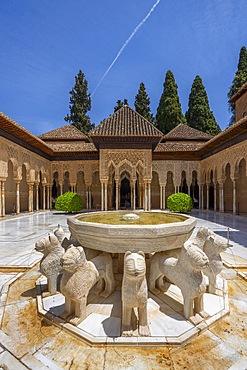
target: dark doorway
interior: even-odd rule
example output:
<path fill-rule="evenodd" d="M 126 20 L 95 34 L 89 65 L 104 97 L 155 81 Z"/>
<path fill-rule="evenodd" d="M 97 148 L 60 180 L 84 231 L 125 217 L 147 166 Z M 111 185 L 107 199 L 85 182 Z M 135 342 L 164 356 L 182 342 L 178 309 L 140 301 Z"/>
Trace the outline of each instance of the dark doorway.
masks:
<path fill-rule="evenodd" d="M 124 208 L 130 208 L 131 204 L 131 193 L 130 182 L 126 177 L 121 181 L 120 198 L 120 206 Z"/>
<path fill-rule="evenodd" d="M 213 185 L 210 185 L 209 188 L 209 209 L 214 209 L 214 189 Z"/>

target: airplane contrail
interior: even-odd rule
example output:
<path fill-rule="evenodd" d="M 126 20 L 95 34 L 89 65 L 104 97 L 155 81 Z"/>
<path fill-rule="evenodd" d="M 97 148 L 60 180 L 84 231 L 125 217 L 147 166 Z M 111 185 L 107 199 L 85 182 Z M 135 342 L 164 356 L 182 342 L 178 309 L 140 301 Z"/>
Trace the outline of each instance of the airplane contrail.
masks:
<path fill-rule="evenodd" d="M 108 68 L 104 74 L 101 78 L 96 87 L 92 93 L 91 96 L 95 93 L 98 88 L 103 80 L 109 72 L 120 56 L 129 43 L 136 33 L 142 26 L 145 23 L 161 0 L 157 0 L 148 13 L 138 25 L 123 45 L 117 54 L 115 58 Z"/>

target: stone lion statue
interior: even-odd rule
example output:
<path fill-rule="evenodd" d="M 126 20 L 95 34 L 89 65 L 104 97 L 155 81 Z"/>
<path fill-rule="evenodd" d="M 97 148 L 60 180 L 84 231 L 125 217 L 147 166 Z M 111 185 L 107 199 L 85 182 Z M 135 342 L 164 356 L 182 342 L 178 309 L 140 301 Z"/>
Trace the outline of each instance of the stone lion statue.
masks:
<path fill-rule="evenodd" d="M 89 261 L 86 258 L 83 247 L 79 246 L 76 247 L 71 245 L 61 259 L 61 264 L 63 271 L 61 282 L 61 292 L 65 297 L 65 310 L 60 316 L 64 319 L 70 319 L 70 323 L 76 326 L 80 324 L 86 317 L 86 310 L 87 298 L 90 290 L 99 280 L 100 284 L 96 287 L 100 286 L 101 291 L 97 292 L 106 298 L 114 291 L 115 283 L 113 272 L 112 259 L 110 253 L 103 253 Z"/>
<path fill-rule="evenodd" d="M 147 311 L 147 304 L 148 294 L 146 276 L 146 271 L 145 254 L 142 252 L 134 253 L 127 251 L 124 256 L 124 269 L 122 287 L 122 336 L 133 336 L 133 330 L 131 320 L 134 308 L 138 308 L 138 332 L 140 336 L 150 336 L 150 332 L 148 324 Z"/>
<path fill-rule="evenodd" d="M 201 227 L 198 231 L 193 241 L 193 243 L 203 250 L 207 256 L 209 260 L 209 265 L 202 272 L 207 276 L 209 281 L 208 292 L 214 294 L 216 293 L 216 278 L 218 274 L 222 271 L 223 267 L 223 263 L 221 258 L 220 253 L 225 251 L 228 247 L 227 241 L 223 238 L 217 235 L 211 230 L 205 227 Z"/>
<path fill-rule="evenodd" d="M 48 286 L 48 290 L 51 294 L 55 294 L 57 290 L 58 286 L 58 278 L 61 272 L 60 260 L 63 255 L 65 251 L 61 245 L 57 237 L 53 233 L 49 233 L 47 236 L 41 239 L 35 243 L 35 250 L 42 253 L 44 255 L 40 262 L 40 270 L 43 275 L 47 277 Z"/>
<path fill-rule="evenodd" d="M 203 307 L 203 295 L 206 290 L 206 282 L 203 276 L 202 271 L 208 267 L 209 261 L 205 253 L 197 246 L 193 244 L 187 245 L 185 243 L 181 250 L 178 258 L 170 257 L 164 252 L 159 252 L 154 254 L 151 259 L 149 281 L 148 280 L 149 290 L 154 294 L 158 294 L 165 289 L 163 282 L 165 278 L 180 288 L 184 302 L 184 315 L 186 319 L 189 319 L 197 313 L 201 313 L 205 317 L 205 313 Z"/>

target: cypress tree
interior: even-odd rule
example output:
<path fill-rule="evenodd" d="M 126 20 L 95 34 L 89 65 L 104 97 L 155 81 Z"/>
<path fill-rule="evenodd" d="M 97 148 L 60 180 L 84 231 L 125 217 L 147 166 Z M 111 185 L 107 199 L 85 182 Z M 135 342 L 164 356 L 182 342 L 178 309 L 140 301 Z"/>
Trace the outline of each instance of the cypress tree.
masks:
<path fill-rule="evenodd" d="M 134 103 L 136 112 L 137 112 L 150 122 L 153 123 L 154 119 L 150 109 L 150 99 L 147 94 L 146 91 L 144 83 L 142 82 L 140 85 L 138 92 L 135 98 L 135 102 Z"/>
<path fill-rule="evenodd" d="M 115 112 L 121 108 L 125 105 L 128 105 L 128 100 L 126 99 L 123 100 L 125 101 L 118 100 L 116 104 L 117 104 L 114 108 L 114 112 Z"/>
<path fill-rule="evenodd" d="M 193 82 L 191 90 L 189 97 L 188 110 L 185 115 L 188 125 L 189 126 L 209 134 L 214 135 L 218 134 L 221 130 L 219 126 L 216 121 L 212 111 L 210 110 L 209 103 L 206 91 L 201 79 L 200 76 L 196 76 Z"/>
<path fill-rule="evenodd" d="M 94 129 L 94 124 L 91 124 L 89 116 L 86 114 L 91 108 L 91 98 L 88 92 L 88 83 L 83 72 L 80 70 L 75 78 L 75 84 L 73 88 L 70 92 L 71 97 L 70 98 L 70 103 L 69 108 L 71 113 L 65 117 L 64 120 L 70 122 L 81 131 L 86 135 L 93 127 Z"/>
<path fill-rule="evenodd" d="M 245 46 L 243 46 L 240 50 L 238 66 L 238 68 L 234 78 L 232 82 L 232 86 L 230 88 L 228 93 L 228 97 L 229 99 L 238 92 L 238 91 L 243 85 L 243 84 L 247 82 L 247 50 Z M 234 123 L 235 121 L 235 102 L 229 102 L 229 110 L 232 114 L 232 115 L 230 119 L 230 125 Z"/>
<path fill-rule="evenodd" d="M 181 105 L 179 100 L 178 91 L 177 93 L 178 87 L 175 81 L 173 73 L 169 69 L 166 74 L 164 85 L 164 89 L 160 99 L 159 104 L 156 115 L 155 125 L 159 130 L 165 134 L 181 123 L 186 124 L 186 121 L 181 109 Z"/>

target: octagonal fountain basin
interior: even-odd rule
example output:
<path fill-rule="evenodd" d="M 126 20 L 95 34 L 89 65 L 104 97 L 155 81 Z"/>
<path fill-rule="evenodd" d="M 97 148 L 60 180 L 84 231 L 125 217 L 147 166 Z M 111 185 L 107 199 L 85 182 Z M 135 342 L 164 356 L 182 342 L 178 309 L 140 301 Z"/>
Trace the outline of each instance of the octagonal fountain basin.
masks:
<path fill-rule="evenodd" d="M 145 253 L 150 253 L 181 248 L 184 243 L 189 239 L 196 225 L 196 218 L 192 217 L 188 215 L 158 211 L 148 212 L 142 211 L 138 212 L 110 211 L 98 211 L 100 212 L 85 213 L 67 218 L 67 222 L 72 236 L 84 247 L 95 250 L 113 253 L 124 253 L 129 250 L 133 252 L 143 251 Z"/>

